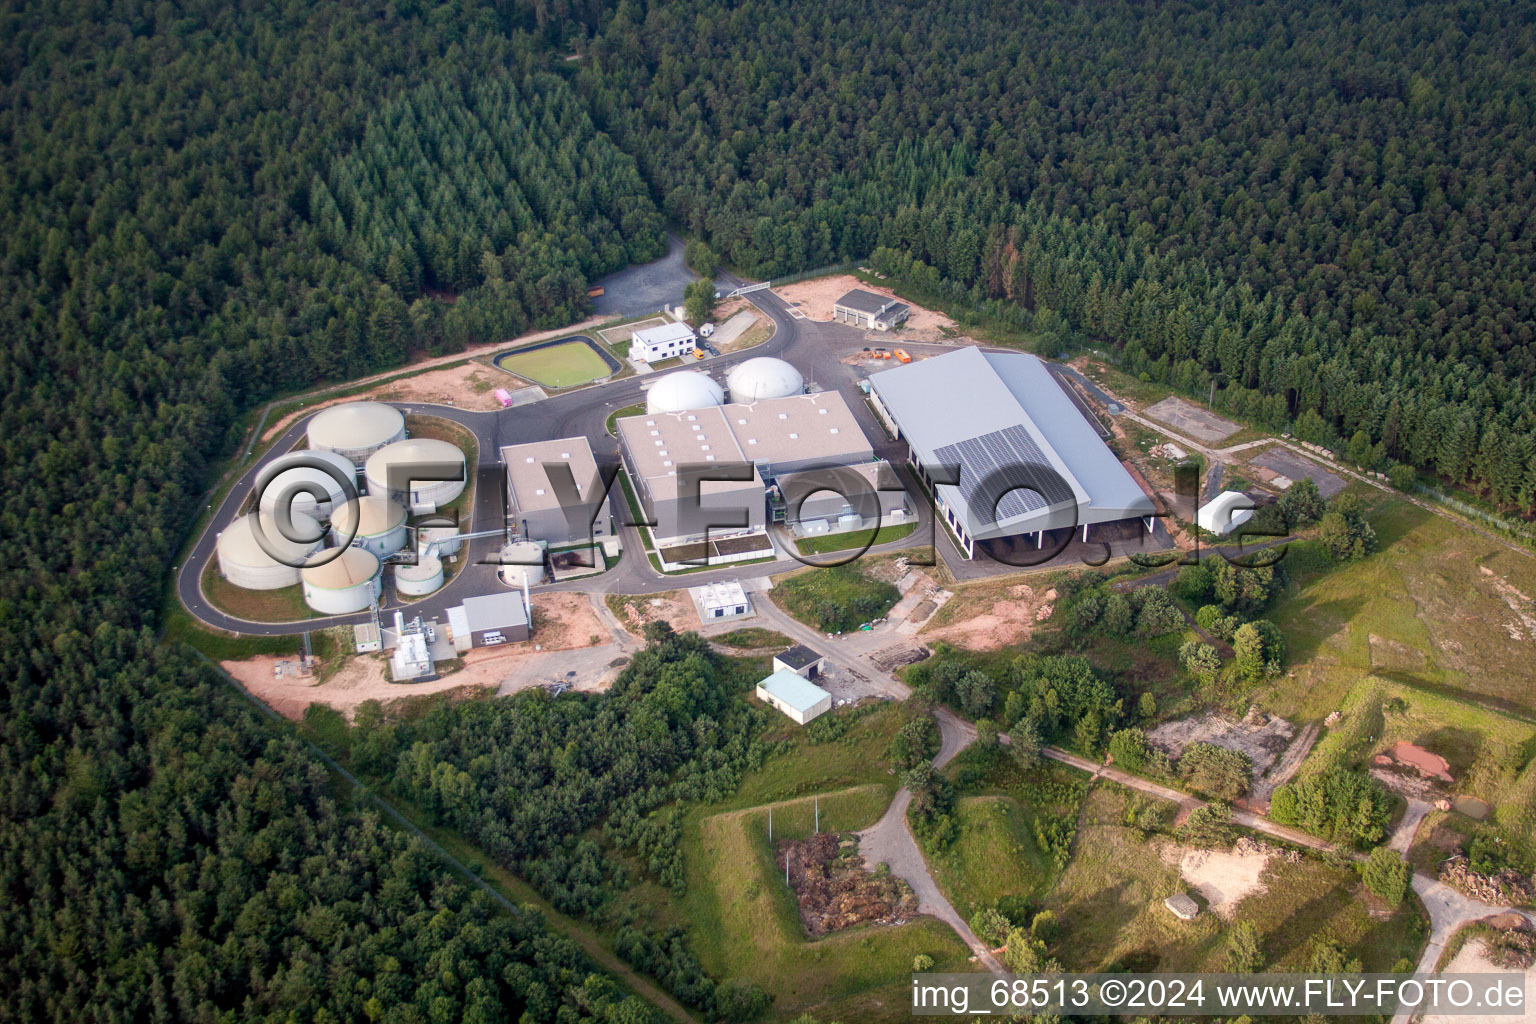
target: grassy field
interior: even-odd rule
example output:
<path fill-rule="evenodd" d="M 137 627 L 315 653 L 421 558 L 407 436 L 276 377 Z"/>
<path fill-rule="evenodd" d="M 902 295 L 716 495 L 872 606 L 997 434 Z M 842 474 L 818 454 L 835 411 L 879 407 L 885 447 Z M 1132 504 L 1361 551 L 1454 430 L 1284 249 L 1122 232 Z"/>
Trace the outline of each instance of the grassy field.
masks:
<path fill-rule="evenodd" d="M 1385 499 L 1370 514 L 1379 542 L 1378 552 L 1358 562 L 1333 566 L 1318 558 L 1287 560 L 1293 580 L 1267 615 L 1287 633 L 1291 678 L 1283 678 L 1268 696 L 1265 706 L 1282 715 L 1319 719 L 1338 706 L 1354 682 L 1367 673 L 1526 713 L 1536 708 L 1536 689 L 1531 683 L 1536 644 L 1530 621 L 1530 598 L 1536 595 L 1536 561 L 1399 499 Z"/>
<path fill-rule="evenodd" d="M 1178 920 L 1161 905 L 1166 897 L 1185 888 L 1176 868 L 1164 862 L 1156 847 L 1164 839 L 1145 840 L 1121 823 L 1127 791 L 1102 783 L 1091 792 L 1071 862 L 1045 903 L 1057 913 L 1062 929 L 1052 949 L 1068 970 L 1210 971 L 1222 969 L 1229 924 L 1207 912 L 1188 922 Z M 1252 895 L 1238 905 L 1235 920 L 1252 922 L 1259 931 L 1267 968 L 1304 969 L 1315 940 L 1326 936 L 1344 945 L 1348 956 L 1360 958 L 1366 971 L 1389 971 L 1403 958 L 1414 958 L 1427 929 L 1414 905 L 1389 913 L 1377 905 L 1374 916 L 1355 870 L 1305 856 L 1298 864 L 1272 860 L 1263 877 L 1266 891 Z"/>
<path fill-rule="evenodd" d="M 210 559 L 203 572 L 201 582 L 203 592 L 211 604 L 227 614 L 255 622 L 283 622 L 309 619 L 313 614 L 303 599 L 302 587 L 297 584 L 275 590 L 250 590 L 234 585 L 223 578 L 218 571 L 216 559 Z"/>
<path fill-rule="evenodd" d="M 789 647 L 794 643 L 790 638 L 776 631 L 760 627 L 745 627 L 712 638 L 715 643 L 728 647 L 739 648 Z"/>
<path fill-rule="evenodd" d="M 687 904 L 695 949 L 712 976 L 747 978 L 775 996 L 774 1012 L 783 1015 L 901 981 L 910 974 L 912 958 L 921 953 L 932 956 L 939 970 L 966 970 L 968 951 L 951 929 L 934 919 L 922 916 L 905 925 L 889 927 L 860 926 L 812 941 L 804 933 L 793 896 L 774 865 L 768 839 L 768 808 L 761 806 L 708 817 L 686 841 L 689 882 Z M 824 795 L 820 800 L 823 830 L 846 831 L 874 823 L 889 802 L 887 789 L 874 785 Z M 773 805 L 774 836 L 810 834 L 813 799 L 805 797 Z"/>
<path fill-rule="evenodd" d="M 936 882 L 958 911 L 968 919 L 978 908 L 995 906 L 1000 898 L 1019 897 L 1034 900 L 1047 888 L 1055 873 L 1050 857 L 1040 849 L 1032 831 L 1032 811 L 1010 796 L 978 796 L 961 798 L 955 812 L 960 835 L 948 849 L 927 859 Z"/>
<path fill-rule="evenodd" d="M 617 410 L 606 419 L 606 430 L 609 435 L 617 437 L 616 420 L 622 418 L 643 414 L 646 408 L 644 403 L 638 403 Z"/>
<path fill-rule="evenodd" d="M 861 548 L 903 539 L 913 532 L 919 524 L 912 523 L 886 525 L 873 529 L 856 530 L 805 538 L 796 540 L 796 547 L 803 554 L 817 554 Z"/>
<path fill-rule="evenodd" d="M 495 366 L 546 387 L 565 388 L 605 378 L 613 372 L 599 354 L 585 341 L 573 341 L 534 349 L 516 350 L 495 357 Z"/>
<path fill-rule="evenodd" d="M 1492 767 L 1513 760 L 1524 764 L 1536 732 L 1536 725 L 1441 694 L 1370 676 L 1353 686 L 1341 704 L 1342 719 L 1324 734 L 1302 765 L 1303 773 L 1339 766 L 1354 768 L 1366 764 L 1372 755 L 1402 741 L 1414 743 L 1446 758 L 1459 789 L 1495 805 L 1507 794 Z"/>
<path fill-rule="evenodd" d="M 855 629 L 863 622 L 883 616 L 901 597 L 895 586 L 867 576 L 856 562 L 833 567 L 808 569 L 780 579 L 770 592 L 771 597 L 791 615 L 803 623 L 828 632 L 840 632 Z"/>

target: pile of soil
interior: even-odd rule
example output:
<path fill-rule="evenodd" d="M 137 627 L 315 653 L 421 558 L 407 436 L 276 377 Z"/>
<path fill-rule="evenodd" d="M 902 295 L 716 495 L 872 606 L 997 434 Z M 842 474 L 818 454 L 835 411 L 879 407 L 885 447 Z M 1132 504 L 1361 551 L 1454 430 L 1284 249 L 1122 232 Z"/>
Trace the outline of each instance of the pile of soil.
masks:
<path fill-rule="evenodd" d="M 1492 875 L 1482 874 L 1472 871 L 1466 857 L 1458 855 L 1450 859 L 1442 866 L 1439 878 L 1442 882 L 1484 903 L 1522 905 L 1536 900 L 1536 877 L 1526 876 L 1509 868 Z"/>
<path fill-rule="evenodd" d="M 818 937 L 862 923 L 892 924 L 909 918 L 917 913 L 918 899 L 905 881 L 887 874 L 876 875 L 866 869 L 855 839 L 835 833 L 819 833 L 802 840 L 784 840 L 776 845 L 776 864 L 782 872 L 788 862 L 790 883 L 797 896 L 801 919 L 809 935 Z"/>

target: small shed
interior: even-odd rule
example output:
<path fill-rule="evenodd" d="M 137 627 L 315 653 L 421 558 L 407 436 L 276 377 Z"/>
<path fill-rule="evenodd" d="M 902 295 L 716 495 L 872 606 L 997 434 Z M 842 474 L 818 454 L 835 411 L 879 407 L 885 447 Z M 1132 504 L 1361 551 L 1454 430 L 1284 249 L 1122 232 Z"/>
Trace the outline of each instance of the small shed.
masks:
<path fill-rule="evenodd" d="M 382 650 L 382 639 L 378 625 L 373 622 L 360 623 L 353 627 L 354 643 L 356 653 L 375 653 Z"/>
<path fill-rule="evenodd" d="M 1199 913 L 1199 906 L 1192 897 L 1184 893 L 1179 893 L 1167 898 L 1164 902 L 1165 907 L 1178 918 L 1185 921 L 1195 919 Z"/>
<path fill-rule="evenodd" d="M 756 689 L 756 695 L 767 704 L 779 710 L 798 724 L 804 725 L 832 708 L 832 698 L 830 693 L 790 670 L 779 669 L 759 683 Z"/>
<path fill-rule="evenodd" d="M 787 671 L 808 679 L 815 679 L 819 674 L 824 661 L 824 657 L 803 644 L 798 644 L 775 656 L 771 665 L 775 671 Z"/>
<path fill-rule="evenodd" d="M 462 652 L 473 647 L 497 646 L 502 644 L 525 641 L 530 637 L 529 615 L 520 591 L 467 598 L 461 605 L 448 608 L 448 617 L 455 650 Z"/>

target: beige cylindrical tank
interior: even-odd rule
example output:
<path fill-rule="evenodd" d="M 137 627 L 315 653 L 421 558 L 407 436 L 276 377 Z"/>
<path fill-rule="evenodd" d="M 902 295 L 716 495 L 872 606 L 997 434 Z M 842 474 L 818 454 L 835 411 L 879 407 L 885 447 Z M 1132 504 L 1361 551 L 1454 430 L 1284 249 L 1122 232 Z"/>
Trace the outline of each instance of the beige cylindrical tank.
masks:
<path fill-rule="evenodd" d="M 378 598 L 382 587 L 382 570 L 380 560 L 373 554 L 362 547 L 348 547 L 335 556 L 334 551 L 318 552 L 311 560 L 318 562 L 325 557 L 330 560 L 301 569 L 300 574 L 305 601 L 312 609 L 323 614 L 346 614 L 366 609 Z"/>
<path fill-rule="evenodd" d="M 400 411 L 382 403 L 360 401 L 339 404 L 322 410 L 312 417 L 307 428 L 308 445 L 312 449 L 333 452 L 348 459 L 357 467 L 361 467 L 370 455 L 387 445 L 405 439 L 405 420 Z"/>
<path fill-rule="evenodd" d="M 498 576 L 505 585 L 517 588 L 523 587 L 525 576 L 530 587 L 544 582 L 544 569 L 543 565 L 544 547 L 537 543 L 529 541 L 523 541 L 502 546 Z"/>
<path fill-rule="evenodd" d="M 285 492 L 299 483 L 313 483 L 329 496 L 319 502 L 309 491 L 294 491 L 289 499 L 291 509 L 322 519 L 328 518 L 333 507 L 343 501 L 346 493 L 341 481 L 356 482 L 356 467 L 349 459 L 334 452 L 318 450 L 302 450 L 287 454 L 275 460 L 263 474 L 274 472 L 260 495 L 260 509 L 266 513 L 274 513 Z M 335 475 L 306 463 L 315 461 L 323 463 L 335 470 Z"/>
<path fill-rule="evenodd" d="M 405 508 L 382 496 L 369 495 L 358 499 L 355 504 L 343 503 L 336 507 L 331 518 L 332 536 L 337 545 L 359 546 L 381 559 L 401 550 L 405 545 L 407 537 Z"/>
<path fill-rule="evenodd" d="M 402 597 L 417 597 L 429 594 L 442 587 L 444 580 L 444 569 L 441 560 L 435 557 L 418 558 L 416 565 L 397 565 L 394 570 L 395 592 Z"/>
<path fill-rule="evenodd" d="M 397 481 L 398 487 L 390 487 L 390 470 L 392 466 L 405 469 L 450 464 L 463 468 L 466 462 L 465 454 L 452 443 L 434 439 L 412 439 L 393 443 L 375 452 L 366 462 L 365 475 L 370 495 L 387 495 L 410 509 L 435 509 L 450 503 L 462 493 L 467 479 L 447 480 L 416 479 Z"/>
<path fill-rule="evenodd" d="M 294 541 L 284 536 L 274 516 L 261 514 L 262 532 L 276 558 L 257 539 L 252 524 L 258 513 L 251 513 L 236 520 L 217 537 L 216 554 L 221 575 L 234 585 L 253 590 L 273 590 L 298 584 L 300 576 L 299 565 L 323 544 L 324 533 L 316 519 L 301 512 L 292 514 L 292 532 L 301 537 L 314 537 L 313 541 Z"/>
<path fill-rule="evenodd" d="M 457 525 L 444 518 L 419 521 L 416 527 L 416 535 L 418 551 L 425 551 L 429 545 L 435 545 L 436 549 L 435 554 L 441 557 L 450 558 L 458 554 L 464 542 Z"/>

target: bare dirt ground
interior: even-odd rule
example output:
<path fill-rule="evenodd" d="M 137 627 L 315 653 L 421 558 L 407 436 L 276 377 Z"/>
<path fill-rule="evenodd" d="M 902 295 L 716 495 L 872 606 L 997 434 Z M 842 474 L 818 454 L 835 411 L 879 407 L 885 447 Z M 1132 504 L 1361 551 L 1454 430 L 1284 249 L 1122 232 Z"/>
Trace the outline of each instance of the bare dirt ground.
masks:
<path fill-rule="evenodd" d="M 864 283 L 850 273 L 798 282 L 773 289 L 786 302 L 798 307 L 811 320 L 832 321 L 834 302 L 848 291 L 857 288 L 899 299 L 910 306 L 910 314 L 903 329 L 899 333 L 871 332 L 877 335 L 890 338 L 892 344 L 900 344 L 900 339 L 934 341 L 946 339 L 939 328 L 954 328 L 954 322 L 942 314 L 916 305 L 898 295 L 889 288 Z"/>
<path fill-rule="evenodd" d="M 1518 621 L 1506 622 L 1505 629 L 1513 640 L 1530 640 L 1536 643 L 1536 617 L 1531 611 L 1533 604 L 1532 599 L 1504 578 L 1497 575 L 1491 567 L 1480 565 L 1479 570 L 1486 577 L 1490 577 L 1493 588 L 1515 615 Z"/>
<path fill-rule="evenodd" d="M 596 671 L 626 653 L 613 643 L 607 626 L 600 620 L 586 595 L 573 593 L 544 594 L 534 602 L 533 633 L 529 643 L 478 649 L 465 653 L 462 668 L 431 681 L 401 684 L 390 682 L 386 658 L 376 655 L 348 656 L 339 670 L 319 684 L 313 677 L 274 676 L 275 656 L 262 656 L 243 661 L 220 664 L 253 693 L 284 716 L 297 721 L 311 703 L 327 704 L 350 719 L 358 706 L 368 700 L 390 701 L 407 697 L 465 689 L 472 690 L 501 686 L 509 679 L 527 675 L 516 671 L 518 661 L 544 655 L 551 668 L 534 674 L 532 685 L 545 681 L 555 661 L 548 654 L 588 647 L 593 653 L 582 660 L 578 689 L 602 688 L 616 674 Z M 566 654 L 567 669 L 574 664 L 572 655 Z"/>
<path fill-rule="evenodd" d="M 1269 770 L 1258 777 L 1247 799 L 1248 803 L 1266 812 L 1270 799 L 1275 789 L 1289 780 L 1299 768 L 1314 745 L 1320 732 L 1320 725 L 1315 722 L 1302 729 L 1285 749 L 1284 753 L 1272 764 Z"/>
<path fill-rule="evenodd" d="M 1148 741 L 1176 757 L 1189 743 L 1204 742 L 1246 754 L 1253 763 L 1255 779 L 1264 775 L 1286 747 L 1294 734 L 1294 726 L 1284 719 L 1259 712 L 1250 714 L 1239 721 L 1218 713 L 1198 715 L 1165 723 L 1148 733 Z"/>
<path fill-rule="evenodd" d="M 863 923 L 894 924 L 916 915 L 919 900 L 907 882 L 889 873 L 877 875 L 868 870 L 858 850 L 858 840 L 833 833 L 817 833 L 803 840 L 780 841 L 775 856 L 779 869 L 788 868 L 788 877 L 797 897 L 801 918 L 808 934 L 817 937 Z"/>
<path fill-rule="evenodd" d="M 1500 973 L 1510 969 L 1496 966 L 1490 959 L 1487 944 L 1483 939 L 1474 939 L 1467 942 L 1457 954 L 1440 972 L 1444 974 L 1462 974 Z M 1531 996 L 1536 995 L 1536 962 L 1524 969 L 1526 1001 L 1523 1013 L 1510 1016 L 1498 1016 L 1491 1019 L 1512 1024 L 1536 1021 L 1536 1009 L 1530 1005 Z M 1430 1013 L 1419 1019 L 1419 1024 L 1464 1024 L 1477 1018 L 1464 1015 Z"/>
<path fill-rule="evenodd" d="M 959 591 L 932 623 L 922 631 L 923 638 L 930 643 L 941 641 L 972 650 L 993 650 L 1027 641 L 1037 625 L 1052 617 L 1057 594 L 1053 588 L 1038 590 L 1026 584 L 1012 584 L 1001 587 L 977 587 Z"/>
<path fill-rule="evenodd" d="M 701 622 L 694 604 L 685 589 L 654 594 L 617 597 L 609 604 L 624 629 L 639 638 L 646 624 L 655 621 L 666 621 L 676 632 L 701 631 Z M 740 628 L 745 619 L 732 619 L 730 629 Z"/>
<path fill-rule="evenodd" d="M 1231 920 L 1238 904 L 1246 897 L 1267 890 L 1261 879 L 1273 853 L 1255 846 L 1236 847 L 1228 851 L 1192 849 L 1175 844 L 1167 844 L 1159 852 L 1166 863 L 1177 868 L 1186 883 L 1198 891 L 1207 902 L 1211 911 L 1224 920 Z"/>
<path fill-rule="evenodd" d="M 1220 442 L 1240 430 L 1240 425 L 1201 408 L 1188 401 L 1178 397 L 1168 397 L 1143 410 L 1146 415 L 1169 425 L 1187 435 L 1208 443 Z"/>
<path fill-rule="evenodd" d="M 471 362 L 439 370 L 432 370 L 383 384 L 361 393 L 320 400 L 288 414 L 269 426 L 262 435 L 261 441 L 268 441 L 286 429 L 296 418 L 309 416 L 323 408 L 340 403 L 365 400 L 441 404 L 471 411 L 491 411 L 501 407 L 493 392 L 499 387 L 512 391 L 529 386 L 528 382 L 480 363 Z"/>

